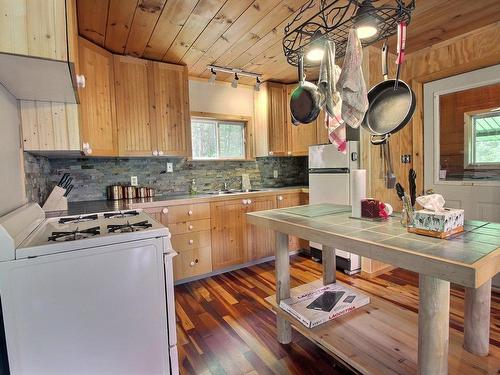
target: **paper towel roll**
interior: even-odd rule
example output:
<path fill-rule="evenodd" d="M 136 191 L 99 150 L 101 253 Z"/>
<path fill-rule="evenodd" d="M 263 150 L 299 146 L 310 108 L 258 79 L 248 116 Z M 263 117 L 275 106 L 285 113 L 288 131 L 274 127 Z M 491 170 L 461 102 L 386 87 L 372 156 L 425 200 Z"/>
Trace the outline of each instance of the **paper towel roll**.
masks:
<path fill-rule="evenodd" d="M 357 170 L 352 170 L 350 176 L 350 197 L 352 208 L 352 217 L 361 218 L 361 200 L 366 198 L 366 169 L 359 169 Z"/>

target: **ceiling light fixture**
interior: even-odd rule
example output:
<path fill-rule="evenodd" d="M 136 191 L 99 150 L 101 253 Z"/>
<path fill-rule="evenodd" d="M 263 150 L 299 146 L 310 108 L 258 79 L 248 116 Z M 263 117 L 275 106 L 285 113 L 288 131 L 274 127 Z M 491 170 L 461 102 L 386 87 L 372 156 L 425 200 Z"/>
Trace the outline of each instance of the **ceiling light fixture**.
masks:
<path fill-rule="evenodd" d="M 323 40 L 321 31 L 317 30 L 312 37 L 312 41 L 308 50 L 306 53 L 306 57 L 309 61 L 318 62 L 322 60 L 324 53 L 324 38 Z"/>
<path fill-rule="evenodd" d="M 239 78 L 237 73 L 234 73 L 234 77 L 232 81 L 231 85 L 233 88 L 237 88 L 238 84 Z"/>
<path fill-rule="evenodd" d="M 254 86 L 255 91 L 259 91 L 260 87 L 262 74 L 250 72 L 248 71 L 244 71 L 238 68 L 234 68 L 218 66 L 214 65 L 208 65 L 207 68 L 210 71 L 211 77 L 209 77 L 209 83 L 215 82 L 216 78 L 216 74 L 217 72 L 230 74 L 234 76 L 231 85 L 233 88 L 237 88 L 239 82 L 238 82 L 241 76 L 250 77 L 257 80 Z"/>
<path fill-rule="evenodd" d="M 208 82 L 210 83 L 208 84 L 214 85 L 216 80 L 216 73 L 214 69 L 212 68 L 209 70 L 211 71 L 211 75 Z"/>
<path fill-rule="evenodd" d="M 256 77 L 256 82 L 254 88 L 255 91 L 259 92 L 260 90 L 261 81 L 260 81 L 259 77 Z"/>
<path fill-rule="evenodd" d="M 363 0 L 356 13 L 353 19 L 357 34 L 359 39 L 369 39 L 376 36 L 378 33 L 378 24 L 377 20 L 375 16 L 376 10 L 373 5 L 371 0 Z"/>

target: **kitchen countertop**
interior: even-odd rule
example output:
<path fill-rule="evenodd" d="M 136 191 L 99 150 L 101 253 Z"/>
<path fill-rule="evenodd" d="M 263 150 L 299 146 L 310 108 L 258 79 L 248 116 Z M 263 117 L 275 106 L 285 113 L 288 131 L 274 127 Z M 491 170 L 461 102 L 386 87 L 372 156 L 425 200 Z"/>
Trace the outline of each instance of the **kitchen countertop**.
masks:
<path fill-rule="evenodd" d="M 185 204 L 200 203 L 217 200 L 227 200 L 245 196 L 266 195 L 275 194 L 282 191 L 287 193 L 300 192 L 309 193 L 309 186 L 289 186 L 291 187 L 269 188 L 262 188 L 257 191 L 226 194 L 216 194 L 200 193 L 195 195 L 185 194 L 169 194 L 146 198 L 137 198 L 130 200 L 118 200 L 114 201 L 108 200 L 96 200 L 88 201 L 68 202 L 68 211 L 56 211 L 47 213 L 47 217 L 88 214 L 99 212 L 114 211 L 141 208 L 152 208 L 162 206 Z"/>

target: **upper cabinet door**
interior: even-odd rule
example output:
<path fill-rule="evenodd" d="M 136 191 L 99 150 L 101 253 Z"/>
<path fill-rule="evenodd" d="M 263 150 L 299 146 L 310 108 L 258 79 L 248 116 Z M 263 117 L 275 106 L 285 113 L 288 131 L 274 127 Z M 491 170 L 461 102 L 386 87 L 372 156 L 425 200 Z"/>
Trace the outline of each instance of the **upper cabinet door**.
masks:
<path fill-rule="evenodd" d="M 79 90 L 79 94 L 81 103 L 81 130 L 83 150 L 93 156 L 113 156 L 117 155 L 117 137 L 115 117 L 115 97 L 113 67 L 113 58 L 112 54 L 80 37 L 79 39 L 79 48 L 80 70 L 86 79 L 86 87 Z M 89 145 L 90 153 L 86 149 L 85 144 Z"/>
<path fill-rule="evenodd" d="M 151 121 L 150 88 L 148 81 L 150 62 L 146 60 L 131 57 L 114 55 L 114 62 L 115 87 L 116 99 L 116 110 L 117 122 L 119 155 L 128 156 L 151 156 L 155 149 L 156 139 L 155 130 Z"/>
<path fill-rule="evenodd" d="M 286 85 L 268 82 L 268 122 L 269 130 L 268 128 L 269 139 L 268 143 L 269 151 L 269 155 L 279 156 L 288 155 L 288 132 L 286 116 L 287 110 L 286 111 L 287 101 Z"/>
<path fill-rule="evenodd" d="M 161 63 L 152 62 L 153 79 L 152 80 L 154 103 L 155 122 L 157 138 L 157 148 L 159 155 L 184 156 L 189 156 L 191 147 L 190 129 L 189 93 L 187 68 L 183 66 Z"/>

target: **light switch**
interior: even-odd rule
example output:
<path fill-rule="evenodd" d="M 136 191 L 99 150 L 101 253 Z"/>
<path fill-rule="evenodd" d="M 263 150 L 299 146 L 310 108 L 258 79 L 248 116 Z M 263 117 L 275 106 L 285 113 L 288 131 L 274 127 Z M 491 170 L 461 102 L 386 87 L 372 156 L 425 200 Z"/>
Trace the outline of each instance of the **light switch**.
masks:
<path fill-rule="evenodd" d="M 273 178 L 276 179 L 278 178 L 278 170 L 274 170 L 273 173 Z"/>
<path fill-rule="evenodd" d="M 167 163 L 167 171 L 168 173 L 172 173 L 173 171 L 173 163 Z"/>
<path fill-rule="evenodd" d="M 130 179 L 131 186 L 138 186 L 138 177 L 136 176 L 131 176 Z"/>

